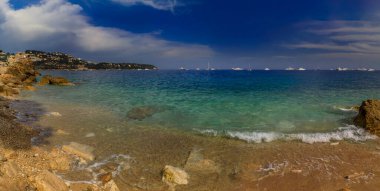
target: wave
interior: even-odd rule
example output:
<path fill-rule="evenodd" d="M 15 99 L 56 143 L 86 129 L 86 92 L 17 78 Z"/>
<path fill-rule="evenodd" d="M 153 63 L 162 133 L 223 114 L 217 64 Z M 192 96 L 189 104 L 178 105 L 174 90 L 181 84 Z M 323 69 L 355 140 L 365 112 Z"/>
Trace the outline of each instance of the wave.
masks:
<path fill-rule="evenodd" d="M 336 110 L 338 110 L 346 112 L 357 112 L 357 108 L 353 107 L 346 107 L 334 106 L 332 107 Z"/>
<path fill-rule="evenodd" d="M 377 138 L 377 136 L 371 134 L 364 130 L 353 125 L 348 125 L 344 127 L 340 127 L 337 131 L 333 132 L 319 133 L 288 133 L 290 134 L 275 132 L 249 132 L 229 131 L 219 132 L 215 130 L 196 130 L 204 135 L 221 136 L 226 136 L 230 138 L 234 138 L 242 140 L 249 142 L 257 143 L 270 142 L 277 140 L 284 140 L 289 141 L 298 140 L 303 142 L 312 144 L 313 143 L 324 143 L 333 141 L 350 140 L 357 141 L 361 141 L 372 140 Z"/>

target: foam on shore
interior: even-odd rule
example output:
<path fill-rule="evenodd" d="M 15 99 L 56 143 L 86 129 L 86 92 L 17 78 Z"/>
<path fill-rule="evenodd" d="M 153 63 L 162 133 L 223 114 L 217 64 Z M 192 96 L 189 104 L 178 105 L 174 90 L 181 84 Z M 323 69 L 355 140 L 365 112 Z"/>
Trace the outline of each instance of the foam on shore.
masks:
<path fill-rule="evenodd" d="M 290 133 L 290 134 L 274 132 L 249 132 L 247 131 L 243 132 L 235 131 L 231 131 L 219 132 L 215 130 L 197 130 L 201 133 L 205 135 L 218 136 L 225 136 L 242 140 L 249 142 L 257 143 L 270 142 L 277 140 L 281 140 L 290 141 L 298 140 L 303 142 L 312 144 L 313 143 L 324 143 L 332 141 L 350 140 L 355 141 L 361 141 L 372 140 L 377 138 L 377 136 L 371 134 L 364 130 L 353 125 L 348 125 L 344 127 L 340 127 L 337 131 L 332 132 L 320 133 Z"/>

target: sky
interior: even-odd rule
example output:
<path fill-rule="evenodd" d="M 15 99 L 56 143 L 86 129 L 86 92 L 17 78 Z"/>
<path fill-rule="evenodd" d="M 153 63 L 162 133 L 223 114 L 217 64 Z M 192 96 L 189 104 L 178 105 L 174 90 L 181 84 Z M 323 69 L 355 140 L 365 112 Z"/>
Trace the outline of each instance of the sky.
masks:
<path fill-rule="evenodd" d="M 376 0 L 239 0 L 232 1 L 222 0 L 27 0 L 0 0 L 0 49 L 9 52 L 16 52 L 28 49 L 65 52 L 90 61 L 125 62 L 135 62 L 155 65 L 162 69 L 189 68 L 205 68 L 209 62 L 212 67 L 219 69 L 242 67 L 282 69 L 288 67 L 302 67 L 310 69 L 327 69 L 341 67 L 358 68 L 362 67 L 380 69 L 380 1 Z"/>

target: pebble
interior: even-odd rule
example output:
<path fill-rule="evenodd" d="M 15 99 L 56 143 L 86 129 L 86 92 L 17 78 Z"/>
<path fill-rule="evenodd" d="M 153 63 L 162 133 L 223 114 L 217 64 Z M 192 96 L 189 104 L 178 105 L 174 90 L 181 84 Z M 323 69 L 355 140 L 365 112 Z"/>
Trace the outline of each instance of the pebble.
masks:
<path fill-rule="evenodd" d="M 86 138 L 95 137 L 95 133 L 89 133 L 85 135 Z"/>

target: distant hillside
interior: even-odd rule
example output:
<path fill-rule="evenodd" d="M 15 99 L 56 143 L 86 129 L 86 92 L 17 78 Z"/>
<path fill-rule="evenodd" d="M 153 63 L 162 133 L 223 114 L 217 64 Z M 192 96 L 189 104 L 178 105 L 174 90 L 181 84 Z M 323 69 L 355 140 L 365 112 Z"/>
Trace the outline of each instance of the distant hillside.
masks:
<path fill-rule="evenodd" d="M 94 70 L 103 69 L 125 69 L 129 70 L 142 69 L 158 69 L 153 65 L 146 64 L 128 63 L 104 63 L 106 62 L 98 63 L 94 63 L 83 60 L 64 53 L 56 52 L 47 52 L 32 50 L 27 50 L 23 53 L 16 53 L 17 57 L 25 57 L 30 59 L 34 64 L 36 69 L 62 69 L 75 70 L 79 70 L 96 69 Z"/>

